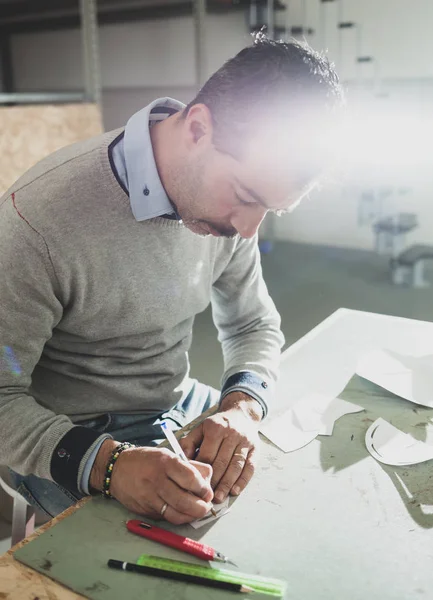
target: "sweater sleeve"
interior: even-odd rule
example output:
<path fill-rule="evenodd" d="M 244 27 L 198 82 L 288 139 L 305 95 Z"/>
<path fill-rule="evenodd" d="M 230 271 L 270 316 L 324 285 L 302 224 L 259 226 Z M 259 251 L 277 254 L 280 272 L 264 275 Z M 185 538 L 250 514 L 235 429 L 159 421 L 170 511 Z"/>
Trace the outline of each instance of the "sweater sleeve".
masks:
<path fill-rule="evenodd" d="M 244 389 L 248 394 L 255 376 L 262 379 L 262 394 L 253 396 L 260 402 L 266 415 L 278 373 L 281 348 L 285 342 L 280 327 L 280 317 L 270 296 L 263 278 L 256 236 L 249 240 L 240 238 L 230 261 L 221 275 L 213 285 L 212 294 L 212 304 L 213 318 L 218 331 L 218 338 L 221 344 L 224 358 L 224 372 L 222 382 L 223 390 L 232 381 L 236 380 L 236 389 Z M 242 373 L 249 374 L 242 377 Z"/>
<path fill-rule="evenodd" d="M 76 438 L 81 437 L 83 455 L 100 435 L 82 427 L 76 427 L 67 416 L 56 414 L 43 406 L 43 398 L 38 401 L 31 395 L 32 373 L 41 356 L 46 342 L 51 338 L 52 332 L 61 319 L 63 312 L 61 293 L 51 259 L 49 249 L 44 239 L 19 210 L 13 195 L 0 199 L 0 438 L 0 464 L 7 465 L 21 474 L 32 474 L 53 480 L 53 454 L 57 454 L 54 465 L 70 463 L 71 467 L 65 471 L 78 471 L 82 456 L 74 457 L 64 451 L 62 439 L 74 432 Z M 85 430 L 81 436 L 78 430 Z M 71 486 L 75 491 L 77 484 Z"/>

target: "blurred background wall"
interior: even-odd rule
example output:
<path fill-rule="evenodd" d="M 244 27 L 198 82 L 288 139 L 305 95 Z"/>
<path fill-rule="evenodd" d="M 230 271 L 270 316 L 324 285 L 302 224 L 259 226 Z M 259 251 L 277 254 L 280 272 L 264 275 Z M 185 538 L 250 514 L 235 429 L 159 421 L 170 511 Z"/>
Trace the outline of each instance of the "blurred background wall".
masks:
<path fill-rule="evenodd" d="M 335 62 L 345 87 L 354 120 L 360 126 L 351 137 L 351 164 L 337 171 L 292 214 L 272 221 L 272 235 L 274 239 L 356 248 L 371 249 L 373 242 L 371 223 L 382 216 L 407 210 L 417 214 L 420 225 L 408 235 L 410 242 L 428 243 L 433 225 L 432 194 L 431 139 L 426 132 L 432 132 L 433 114 L 433 37 L 430 32 L 433 21 L 433 2 L 429 0 L 293 0 L 274 12 L 275 37 L 305 39 L 316 49 L 325 49 L 330 59 Z M 99 23 L 103 120 L 106 131 L 124 125 L 131 114 L 158 96 L 170 96 L 186 102 L 194 95 L 196 88 L 194 22 L 191 14 L 181 14 L 180 5 L 147 1 L 134 4 L 158 9 L 144 18 L 109 24 Z M 82 84 L 80 33 L 77 27 L 49 27 L 39 31 L 19 31 L 19 20 L 11 39 L 14 85 L 17 92 L 79 90 Z M 219 3 L 219 13 L 208 10 L 206 17 L 203 60 L 205 76 L 209 75 L 250 41 L 253 2 L 241 5 Z M 98 7 L 125 7 L 132 2 L 100 1 Z M 15 0 L 14 5 L 28 8 L 29 0 Z M 70 6 L 70 2 L 58 0 L 57 8 Z M 46 0 L 33 3 L 50 7 Z M 0 14 L 7 1 L 0 2 Z M 358 63 L 360 57 L 370 60 Z"/>

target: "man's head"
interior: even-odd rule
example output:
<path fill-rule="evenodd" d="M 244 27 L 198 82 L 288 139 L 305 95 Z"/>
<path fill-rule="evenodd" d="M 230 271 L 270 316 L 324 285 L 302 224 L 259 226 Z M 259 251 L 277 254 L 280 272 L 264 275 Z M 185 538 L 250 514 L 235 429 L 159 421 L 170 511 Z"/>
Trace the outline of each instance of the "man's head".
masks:
<path fill-rule="evenodd" d="M 238 233 L 243 237 L 253 237 L 267 211 L 286 212 L 311 189 L 325 167 L 329 138 L 342 97 L 337 75 L 327 60 L 305 44 L 276 42 L 259 33 L 252 46 L 244 49 L 212 75 L 194 99 L 176 119 L 176 147 L 172 149 L 170 164 L 166 164 L 164 185 L 186 226 L 196 233 L 230 236 Z"/>

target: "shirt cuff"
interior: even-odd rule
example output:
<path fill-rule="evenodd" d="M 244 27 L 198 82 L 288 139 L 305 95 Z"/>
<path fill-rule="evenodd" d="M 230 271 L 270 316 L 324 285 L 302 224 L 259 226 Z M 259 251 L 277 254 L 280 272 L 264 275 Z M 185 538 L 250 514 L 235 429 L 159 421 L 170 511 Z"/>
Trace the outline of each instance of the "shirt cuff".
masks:
<path fill-rule="evenodd" d="M 89 456 L 85 462 L 84 468 L 80 469 L 82 472 L 79 483 L 79 488 L 82 494 L 88 495 L 92 494 L 89 489 L 91 471 L 93 467 L 96 457 L 103 442 L 111 436 L 105 436 L 96 442 Z M 83 461 L 86 459 L 83 457 Z"/>
<path fill-rule="evenodd" d="M 274 385 L 272 381 L 268 381 L 258 374 L 252 371 L 241 371 L 229 377 L 222 386 L 220 402 L 229 394 L 236 391 L 244 392 L 257 401 L 261 406 L 263 413 L 263 419 L 268 415 L 268 401 L 272 396 L 274 389 Z"/>
<path fill-rule="evenodd" d="M 81 487 L 81 481 L 83 477 L 81 464 L 84 457 L 86 465 L 88 459 L 86 455 L 94 449 L 95 442 L 103 441 L 112 437 L 107 434 L 101 434 L 91 429 L 81 426 L 75 426 L 66 433 L 61 439 L 55 448 L 51 458 L 50 469 L 52 478 L 54 481 L 74 494 L 79 496 L 84 493 Z"/>

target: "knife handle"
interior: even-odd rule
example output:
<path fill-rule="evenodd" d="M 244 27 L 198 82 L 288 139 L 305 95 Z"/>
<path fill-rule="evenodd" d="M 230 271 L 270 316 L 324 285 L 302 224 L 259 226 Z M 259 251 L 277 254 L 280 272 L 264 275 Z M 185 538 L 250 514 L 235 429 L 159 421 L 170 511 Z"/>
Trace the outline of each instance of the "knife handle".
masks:
<path fill-rule="evenodd" d="M 190 538 L 184 537 L 146 522 L 138 520 L 129 520 L 126 524 L 128 530 L 133 533 L 151 540 L 176 549 L 190 554 L 203 560 L 213 560 L 215 555 L 215 550 L 211 547 Z"/>

